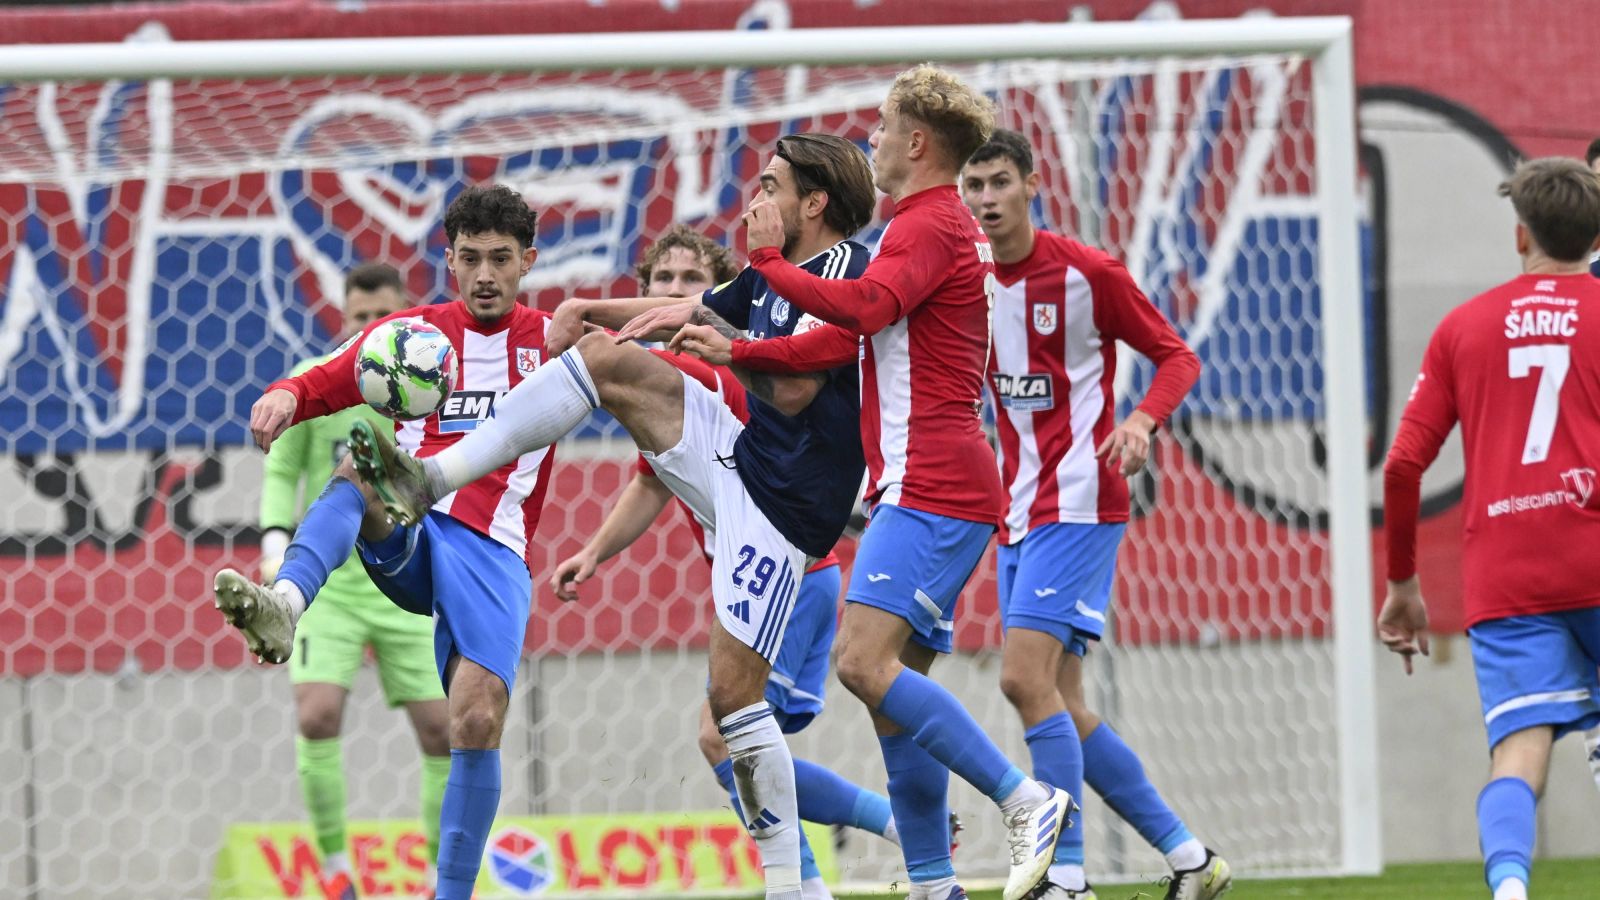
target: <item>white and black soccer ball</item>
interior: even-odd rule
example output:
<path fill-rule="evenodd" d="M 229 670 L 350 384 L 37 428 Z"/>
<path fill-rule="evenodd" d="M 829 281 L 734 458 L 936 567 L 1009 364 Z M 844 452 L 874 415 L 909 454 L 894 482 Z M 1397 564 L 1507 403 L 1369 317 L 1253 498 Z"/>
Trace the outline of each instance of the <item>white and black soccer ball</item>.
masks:
<path fill-rule="evenodd" d="M 363 339 L 356 357 L 356 377 L 361 394 L 367 403 L 385 416 L 398 420 L 424 419 L 442 406 L 458 383 L 459 365 L 457 353 L 447 336 L 438 328 L 419 317 L 404 317 L 381 322 Z"/>

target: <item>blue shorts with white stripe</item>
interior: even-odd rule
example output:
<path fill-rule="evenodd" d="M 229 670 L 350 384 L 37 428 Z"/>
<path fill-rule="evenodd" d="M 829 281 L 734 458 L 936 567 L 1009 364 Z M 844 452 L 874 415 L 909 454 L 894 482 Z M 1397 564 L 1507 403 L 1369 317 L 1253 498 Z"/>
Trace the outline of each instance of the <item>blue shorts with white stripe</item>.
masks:
<path fill-rule="evenodd" d="M 1556 738 L 1572 730 L 1585 730 L 1600 723 L 1600 607 L 1562 612 L 1502 618 L 1478 623 L 1469 632 L 1482 709 L 1491 749 L 1508 735 L 1537 726 L 1554 726 Z"/>

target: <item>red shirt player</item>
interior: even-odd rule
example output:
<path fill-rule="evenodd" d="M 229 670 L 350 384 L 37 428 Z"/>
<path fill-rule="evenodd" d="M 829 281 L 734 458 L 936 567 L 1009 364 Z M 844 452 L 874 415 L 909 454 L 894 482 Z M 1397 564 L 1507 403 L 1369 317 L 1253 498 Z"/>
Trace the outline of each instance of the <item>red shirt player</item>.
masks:
<path fill-rule="evenodd" d="M 1082 657 L 1102 633 L 1111 596 L 1117 552 L 1130 513 L 1127 478 L 1144 466 L 1154 426 L 1168 417 L 1198 378 L 1199 361 L 1119 262 L 1100 250 L 1033 228 L 1029 209 L 1039 187 L 1031 149 L 1020 133 L 999 130 L 969 159 L 960 179 L 964 199 L 993 243 L 997 277 L 990 389 L 996 405 L 1002 477 L 1008 501 L 997 560 L 999 594 L 1005 632 L 1002 684 L 1023 723 L 1037 770 L 1076 795 L 1086 778 L 1170 863 L 1176 896 L 1212 897 L 1226 889 L 1232 877 L 1227 864 L 1196 839 L 1150 783 L 1135 753 L 1085 704 Z M 1118 340 L 1157 363 L 1148 395 L 1119 427 L 1114 421 Z M 1081 826 L 1066 833 L 1049 879 L 1067 895 L 1087 890 Z"/>
<path fill-rule="evenodd" d="M 448 693 L 452 766 L 441 815 L 442 843 L 437 864 L 439 898 L 465 898 L 471 894 L 498 802 L 500 779 L 498 748 L 509 696 L 520 659 L 531 598 L 531 581 L 525 560 L 537 523 L 552 459 L 548 447 L 526 454 L 443 499 L 416 525 L 398 528 L 386 522 L 382 504 L 347 456 L 299 526 L 273 587 L 256 585 L 228 569 L 216 578 L 217 606 L 245 635 L 254 653 L 283 663 L 293 647 L 294 624 L 333 569 L 344 562 L 356 545 L 374 583 L 402 608 L 436 617 L 436 663 Z M 548 315 L 517 303 L 518 283 L 534 262 L 535 215 L 516 192 L 500 186 L 464 189 L 446 213 L 447 258 L 462 296 L 452 303 L 411 309 L 397 315 L 422 317 L 448 334 L 461 362 L 461 383 L 442 409 L 422 421 L 397 424 L 396 440 L 422 456 L 435 455 L 492 415 L 495 401 L 541 365 Z M 327 363 L 270 387 L 252 409 L 251 430 L 263 450 L 293 423 L 363 402 L 354 375 L 359 336 Z M 352 441 L 375 441 L 370 425 L 362 420 L 352 430 Z"/>
<path fill-rule="evenodd" d="M 1595 728 L 1600 722 L 1600 494 L 1595 490 L 1600 449 L 1600 286 L 1586 264 L 1600 234 L 1600 179 L 1575 160 L 1549 158 L 1523 163 L 1501 188 L 1517 212 L 1516 243 L 1524 274 L 1474 298 L 1448 314 L 1432 337 L 1385 466 L 1385 527 L 1388 544 L 1388 595 L 1378 621 L 1380 639 L 1412 669 L 1412 655 L 1427 652 L 1427 617 L 1414 566 L 1421 477 L 1458 421 L 1462 427 L 1464 458 L 1463 602 L 1491 755 L 1491 780 L 1478 799 L 1478 817 L 1487 878 L 1497 900 L 1526 898 L 1538 795 L 1545 782 L 1552 741 L 1568 731 Z"/>
<path fill-rule="evenodd" d="M 781 225 L 772 207 L 758 204 L 749 212 L 750 261 L 778 294 L 830 326 L 785 339 L 734 344 L 732 362 L 753 369 L 800 371 L 838 365 L 861 353 L 862 441 L 868 465 L 868 500 L 874 506 L 853 567 L 840 639 L 839 677 L 881 720 L 906 732 L 883 742 L 891 796 L 916 797 L 919 815 L 897 820 L 906 848 L 912 900 L 943 900 L 955 887 L 953 870 L 923 828 L 943 828 L 946 795 L 927 781 L 946 782 L 921 768 L 922 750 L 1000 804 L 1010 830 L 1012 863 L 1004 898 L 1016 900 L 1043 882 L 1070 804 L 1067 794 L 1027 777 L 1006 758 L 954 697 L 923 674 L 935 653 L 950 651 L 954 605 L 1000 519 L 1002 496 L 998 474 L 980 425 L 981 394 L 988 354 L 993 268 L 989 243 L 953 187 L 961 164 L 993 130 L 990 103 L 965 83 L 932 66 L 919 66 L 898 76 L 880 110 L 880 125 L 871 137 L 875 182 L 895 202 L 895 213 L 867 270 L 854 281 L 826 281 L 803 272 L 780 257 Z"/>

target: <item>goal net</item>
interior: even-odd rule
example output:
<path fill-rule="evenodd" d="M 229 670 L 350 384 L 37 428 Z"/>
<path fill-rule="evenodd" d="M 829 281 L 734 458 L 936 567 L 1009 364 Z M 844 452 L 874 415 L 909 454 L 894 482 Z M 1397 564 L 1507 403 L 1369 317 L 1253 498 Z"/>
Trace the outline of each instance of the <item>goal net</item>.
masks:
<path fill-rule="evenodd" d="M 443 257 L 442 210 L 466 185 L 495 181 L 517 188 L 539 212 L 538 260 L 523 287 L 545 309 L 567 296 L 634 296 L 633 265 L 653 237 L 678 221 L 739 248 L 739 217 L 778 136 L 820 130 L 866 142 L 890 78 L 908 62 L 940 60 L 995 98 L 1002 122 L 1033 142 L 1041 181 L 1037 221 L 1113 251 L 1201 356 L 1205 371 L 1135 483 L 1136 516 L 1123 547 L 1109 638 L 1089 655 L 1090 701 L 1141 754 L 1152 779 L 1194 832 L 1249 874 L 1354 871 L 1377 866 L 1370 713 L 1362 351 L 1346 21 L 1245 21 L 1134 26 L 1043 26 L 539 39 L 418 39 L 182 48 L 161 38 L 95 51 L 0 59 L 0 523 L 0 769 L 15 774 L 0 789 L 0 893 L 44 897 L 226 894 L 213 862 L 234 822 L 303 820 L 293 756 L 294 717 L 286 672 L 257 666 L 211 606 L 209 576 L 225 564 L 254 572 L 262 456 L 250 445 L 246 414 L 263 387 L 334 340 L 344 271 L 365 260 L 393 263 L 422 303 L 454 297 Z M 599 415 L 562 444 L 541 527 L 533 617 L 504 742 L 503 816 L 717 809 L 727 803 L 695 747 L 710 613 L 707 569 L 676 510 L 563 607 L 545 586 L 553 564 L 581 547 L 632 472 L 630 440 Z M 385 709 L 368 666 L 345 714 L 345 757 L 352 819 L 415 819 L 419 759 L 405 717 Z M 991 559 L 962 598 L 953 656 L 933 669 L 1018 762 L 1028 761 L 1019 724 L 998 690 L 1000 633 Z M 876 743 L 860 706 L 833 680 L 826 714 L 794 740 L 795 752 L 880 791 L 885 783 Z M 1099 881 L 1159 874 L 1162 859 L 1092 795 L 1084 799 L 1090 874 Z M 955 863 L 966 879 L 1004 875 L 1003 827 L 989 802 L 957 781 L 951 800 L 968 825 Z M 837 859 L 844 880 L 888 883 L 901 872 L 898 852 L 872 835 L 851 834 Z M 421 866 L 417 853 L 370 846 L 357 854 L 366 893 L 405 890 Z M 1149 365 L 1129 362 L 1117 387 L 1125 410 L 1149 383 Z M 548 891 L 618 888 L 616 865 L 591 885 L 557 879 Z M 285 855 L 283 888 L 316 889 Z M 644 835 L 629 867 L 668 853 Z M 861 239 L 874 243 L 888 205 Z"/>

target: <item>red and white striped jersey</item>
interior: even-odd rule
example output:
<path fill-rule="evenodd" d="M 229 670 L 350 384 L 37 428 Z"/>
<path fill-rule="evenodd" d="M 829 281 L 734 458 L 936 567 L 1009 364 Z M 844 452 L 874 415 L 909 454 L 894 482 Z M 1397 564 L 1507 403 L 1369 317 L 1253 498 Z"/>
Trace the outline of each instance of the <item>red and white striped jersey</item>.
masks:
<path fill-rule="evenodd" d="M 461 367 L 459 384 L 441 409 L 425 419 L 396 423 L 396 445 L 422 459 L 450 446 L 492 415 L 496 401 L 544 363 L 548 313 L 518 304 L 504 317 L 489 327 L 475 320 L 462 300 L 450 303 L 413 308 L 385 318 L 419 317 L 440 328 L 456 349 Z M 529 452 L 492 473 L 438 500 L 433 508 L 508 547 L 531 562 L 532 543 L 550 476 L 554 446 Z M 294 392 L 297 398 L 296 423 L 363 403 L 354 372 L 360 339 L 379 323 L 374 323 L 326 362 L 298 376 L 275 383 L 267 389 L 284 388 Z"/>
<path fill-rule="evenodd" d="M 1061 236 L 1038 231 L 1030 255 L 1014 264 L 997 263 L 989 387 L 996 404 L 1001 476 L 1008 498 L 1000 538 L 1007 545 L 1021 541 L 1032 527 L 1048 523 L 1123 523 L 1129 518 L 1129 487 L 1119 472 L 1094 456 L 1096 450 L 1114 428 L 1116 341 L 1122 340 L 1157 363 L 1157 374 L 1140 408 L 1158 422 L 1165 420 L 1194 383 L 1199 371 L 1198 359 L 1135 284 L 1124 266 L 1106 253 Z"/>

